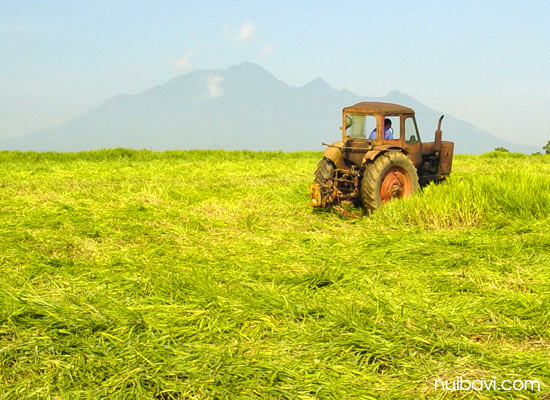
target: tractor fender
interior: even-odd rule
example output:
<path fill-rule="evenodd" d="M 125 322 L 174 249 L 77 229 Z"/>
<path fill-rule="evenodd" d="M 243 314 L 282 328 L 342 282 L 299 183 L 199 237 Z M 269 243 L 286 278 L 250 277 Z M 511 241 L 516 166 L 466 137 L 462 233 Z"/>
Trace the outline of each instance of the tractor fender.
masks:
<path fill-rule="evenodd" d="M 345 165 L 343 156 L 342 151 L 339 147 L 341 147 L 345 144 L 342 141 L 333 143 L 330 147 L 327 147 L 324 151 L 323 156 L 328 159 L 332 161 L 338 169 L 345 169 Z"/>
<path fill-rule="evenodd" d="M 393 145 L 381 145 L 383 146 L 378 146 L 374 149 L 370 150 L 363 156 L 362 161 L 362 165 L 366 164 L 365 163 L 374 161 L 375 159 L 386 152 L 390 150 L 397 150 L 405 154 L 406 155 L 408 155 L 408 152 L 402 148 L 401 147 L 397 147 Z"/>

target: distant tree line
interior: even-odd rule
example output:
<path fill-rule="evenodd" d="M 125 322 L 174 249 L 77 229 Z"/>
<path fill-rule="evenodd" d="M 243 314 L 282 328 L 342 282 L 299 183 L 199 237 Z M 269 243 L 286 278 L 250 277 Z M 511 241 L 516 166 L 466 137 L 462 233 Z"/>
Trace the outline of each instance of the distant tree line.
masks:
<path fill-rule="evenodd" d="M 550 155 L 550 140 L 548 140 L 548 142 L 541 148 L 544 150 L 545 154 Z M 509 150 L 503 147 L 496 147 L 494 150 L 494 151 L 499 152 L 509 152 Z M 536 152 L 531 154 L 535 155 L 540 155 L 543 153 L 539 152 Z"/>

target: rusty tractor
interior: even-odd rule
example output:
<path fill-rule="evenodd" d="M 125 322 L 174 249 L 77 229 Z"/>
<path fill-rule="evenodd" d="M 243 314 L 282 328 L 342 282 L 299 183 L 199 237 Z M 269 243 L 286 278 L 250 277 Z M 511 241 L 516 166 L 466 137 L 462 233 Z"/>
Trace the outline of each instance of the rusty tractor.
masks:
<path fill-rule="evenodd" d="M 396 104 L 377 102 L 362 102 L 343 109 L 342 118 L 342 139 L 327 146 L 315 172 L 315 177 L 309 188 L 311 206 L 329 208 L 336 205 L 347 204 L 356 206 L 361 205 L 368 211 L 376 209 L 384 203 L 393 199 L 408 197 L 420 187 L 432 182 L 441 182 L 451 173 L 454 143 L 442 140 L 441 122 L 444 116 L 440 117 L 433 142 L 422 142 L 419 135 L 414 111 L 410 108 Z"/>

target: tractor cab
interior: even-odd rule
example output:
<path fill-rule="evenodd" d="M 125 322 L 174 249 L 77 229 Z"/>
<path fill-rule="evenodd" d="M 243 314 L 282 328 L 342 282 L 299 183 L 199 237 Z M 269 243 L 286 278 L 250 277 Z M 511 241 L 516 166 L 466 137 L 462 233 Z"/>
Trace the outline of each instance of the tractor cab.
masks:
<path fill-rule="evenodd" d="M 398 148 L 405 152 L 411 159 L 416 167 L 420 166 L 422 159 L 422 144 L 418 130 L 414 111 L 407 107 L 395 104 L 375 102 L 362 102 L 350 107 L 344 108 L 342 114 L 342 142 L 347 143 L 346 147 L 361 146 L 362 142 L 367 143 L 371 147 L 383 146 L 385 148 Z"/>

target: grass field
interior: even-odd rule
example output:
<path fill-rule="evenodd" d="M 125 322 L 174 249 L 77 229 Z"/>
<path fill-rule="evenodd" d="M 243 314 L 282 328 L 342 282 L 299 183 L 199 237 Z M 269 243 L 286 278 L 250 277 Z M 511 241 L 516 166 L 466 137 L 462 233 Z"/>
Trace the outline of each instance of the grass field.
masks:
<path fill-rule="evenodd" d="M 268 153 L 205 151 L 155 153 L 144 151 L 115 150 L 73 154 L 0 153 L 0 398 L 107 398 L 111 399 L 258 398 L 312 399 L 317 398 L 550 398 L 550 156 L 491 153 L 481 156 L 456 156 L 452 177 L 444 184 L 429 187 L 409 200 L 391 203 L 370 217 L 350 219 L 328 212 L 314 212 L 309 208 L 307 188 L 321 153 Z M 542 391 L 435 392 L 435 379 L 455 379 L 458 375 L 466 379 L 539 379 Z"/>

